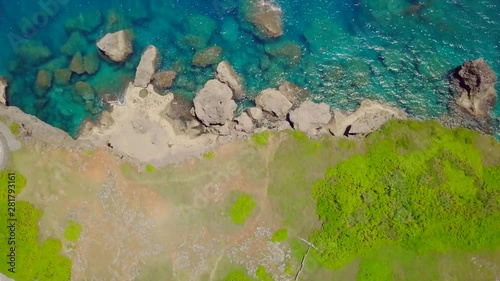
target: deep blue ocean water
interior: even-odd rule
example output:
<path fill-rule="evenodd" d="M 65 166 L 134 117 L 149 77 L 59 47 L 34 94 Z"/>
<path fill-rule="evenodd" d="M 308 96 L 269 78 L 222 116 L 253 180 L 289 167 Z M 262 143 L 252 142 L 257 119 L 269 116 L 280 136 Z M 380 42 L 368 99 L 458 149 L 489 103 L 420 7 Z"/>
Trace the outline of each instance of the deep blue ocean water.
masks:
<path fill-rule="evenodd" d="M 395 104 L 415 117 L 432 118 L 445 113 L 450 98 L 446 76 L 449 71 L 468 60 L 483 57 L 500 76 L 500 2 L 496 0 L 428 0 L 417 10 L 417 0 L 310 0 L 306 2 L 295 0 L 275 0 L 282 10 L 284 21 L 284 35 L 278 39 L 262 39 L 255 35 L 253 27 L 240 15 L 248 0 L 40 0 L 0 0 L 0 75 L 6 75 L 11 82 L 9 103 L 75 136 L 83 120 L 87 118 L 95 119 L 104 108 L 103 98 L 119 95 L 125 83 L 133 77 L 141 54 L 147 45 L 154 44 L 162 54 L 161 70 L 175 69 L 179 72 L 172 91 L 192 98 L 208 79 L 214 76 L 215 67 L 197 68 L 190 64 L 196 49 L 217 45 L 223 48 L 222 54 L 243 77 L 249 100 L 265 88 L 278 86 L 282 81 L 287 80 L 306 88 L 314 93 L 314 100 L 326 102 L 336 109 L 353 110 L 362 98 L 371 98 Z M 134 54 L 124 65 L 110 64 L 101 58 L 98 72 L 93 75 L 73 75 L 68 86 L 55 85 L 54 81 L 49 89 L 41 91 L 35 87 L 38 70 L 44 69 L 53 74 L 57 69 L 68 68 L 72 56 L 62 54 L 61 48 L 74 30 L 79 30 L 82 36 L 71 47 L 84 55 L 97 54 L 95 42 L 107 32 L 113 32 L 124 28 L 131 29 L 135 37 Z M 73 90 L 77 81 L 86 81 L 98 92 L 95 98 L 85 100 Z M 300 48 L 301 56 L 298 62 L 284 56 L 272 56 L 273 51 L 291 47 L 292 51 Z M 493 118 L 500 118 L 500 103 L 497 103 Z M 250 101 L 242 101 L 241 106 L 249 105 Z M 197 38 L 195 44 L 188 38 Z"/>

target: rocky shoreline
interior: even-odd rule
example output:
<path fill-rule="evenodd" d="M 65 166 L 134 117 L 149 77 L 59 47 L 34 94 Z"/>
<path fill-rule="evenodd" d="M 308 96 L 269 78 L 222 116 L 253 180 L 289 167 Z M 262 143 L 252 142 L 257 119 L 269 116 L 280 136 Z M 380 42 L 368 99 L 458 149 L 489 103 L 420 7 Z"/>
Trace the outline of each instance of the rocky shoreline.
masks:
<path fill-rule="evenodd" d="M 208 81 L 191 102 L 178 95 L 168 92 L 168 88 L 175 79 L 175 71 L 158 72 L 160 54 L 154 46 L 148 46 L 144 51 L 137 67 L 134 81 L 129 83 L 123 94 L 122 100 L 111 102 L 109 111 L 103 112 L 97 123 L 87 122 L 82 126 L 79 137 L 75 140 L 63 131 L 52 127 L 14 107 L 6 107 L 8 82 L 0 76 L 0 117 L 21 124 L 20 135 L 23 139 L 47 146 L 89 150 L 107 146 L 120 156 L 137 163 L 159 166 L 181 162 L 210 151 L 218 146 L 237 139 L 243 139 L 266 130 L 277 131 L 291 129 L 301 131 L 313 139 L 326 134 L 336 137 L 365 136 L 378 129 L 390 119 L 407 119 L 407 114 L 400 109 L 371 100 L 363 100 L 355 112 L 334 111 L 326 103 L 315 103 L 311 101 L 312 94 L 307 90 L 285 81 L 276 89 L 270 88 L 262 91 L 254 98 L 255 106 L 243 112 L 237 112 L 237 101 L 245 97 L 245 90 L 241 78 L 235 71 L 228 61 L 219 62 L 212 79 Z M 495 84 L 498 78 L 484 60 L 480 59 L 466 63 L 450 73 L 451 91 L 455 96 L 451 108 L 461 108 L 460 118 L 449 117 L 441 120 L 451 125 L 461 120 L 472 120 L 479 126 L 469 126 L 464 122 L 459 124 L 488 133 L 483 127 L 491 118 L 490 112 L 496 100 Z M 124 30 L 107 34 L 95 44 L 102 55 L 115 62 L 123 62 L 133 52 L 129 34 Z"/>

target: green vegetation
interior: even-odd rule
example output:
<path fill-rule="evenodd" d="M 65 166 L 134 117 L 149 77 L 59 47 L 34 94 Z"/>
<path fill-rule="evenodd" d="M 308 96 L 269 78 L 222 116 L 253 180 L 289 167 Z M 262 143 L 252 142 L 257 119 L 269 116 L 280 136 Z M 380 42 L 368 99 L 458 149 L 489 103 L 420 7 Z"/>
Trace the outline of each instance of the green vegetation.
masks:
<path fill-rule="evenodd" d="M 268 281 L 272 281 L 274 280 L 271 274 L 267 272 L 266 268 L 263 266 L 258 266 L 256 272 L 257 280 Z"/>
<path fill-rule="evenodd" d="M 93 155 L 93 151 L 88 151 L 85 153 L 89 156 L 92 156 Z"/>
<path fill-rule="evenodd" d="M 230 209 L 229 213 L 232 220 L 235 224 L 243 225 L 248 218 L 249 218 L 256 206 L 256 202 L 251 195 L 243 193 L 237 199 Z"/>
<path fill-rule="evenodd" d="M 276 231 L 275 231 L 272 237 L 271 241 L 274 242 L 278 243 L 279 242 L 285 242 L 288 237 L 288 232 L 286 228 L 282 228 L 284 229 L 280 229 Z"/>
<path fill-rule="evenodd" d="M 149 164 L 147 164 L 145 168 L 147 172 L 153 172 L 155 171 L 155 167 L 153 165 Z"/>
<path fill-rule="evenodd" d="M 72 220 L 71 220 L 65 230 L 64 235 L 65 239 L 72 242 L 77 242 L 80 236 L 82 230 L 82 226 L 78 223 Z"/>
<path fill-rule="evenodd" d="M 255 279 L 250 277 L 245 271 L 241 270 L 231 270 L 225 278 L 220 280 L 221 281 L 255 281 Z"/>
<path fill-rule="evenodd" d="M 358 257 L 362 258 L 357 280 L 393 280 L 393 272 L 390 265 L 381 261 L 377 256 L 389 247 L 400 248 L 403 256 L 422 256 L 434 253 L 443 254 L 454 250 L 465 251 L 475 251 L 484 249 L 497 250 L 500 244 L 500 163 L 484 164 L 491 162 L 486 148 L 475 145 L 480 139 L 485 137 L 465 129 L 453 130 L 443 128 L 435 122 L 391 121 L 380 131 L 372 134 L 365 140 L 366 154 L 356 155 L 328 170 L 323 179 L 314 184 L 312 194 L 317 204 L 316 212 L 323 223 L 321 229 L 314 232 L 310 239 L 320 251 L 313 253 L 326 268 L 333 269 L 342 268 Z M 409 280 L 408 276 L 401 280 Z"/>
<path fill-rule="evenodd" d="M 43 213 L 32 206 L 29 202 L 17 201 L 15 206 L 16 230 L 15 229 L 16 262 L 15 273 L 12 272 L 6 256 L 10 252 L 13 245 L 9 245 L 9 241 L 10 233 L 7 220 L 10 216 L 10 210 L 4 209 L 0 214 L 0 253 L 5 253 L 0 264 L 0 272 L 16 280 L 64 281 L 70 280 L 71 270 L 71 260 L 67 257 L 60 254 L 62 247 L 60 241 L 53 239 L 48 239 L 40 244 L 38 240 L 38 221 Z M 0 199 L 3 203 L 8 201 L 9 190 L 8 186 L 9 182 L 9 171 L 2 171 L 0 174 Z M 21 175 L 15 174 L 15 193 L 9 195 L 16 195 L 22 191 L 26 181 Z"/>
<path fill-rule="evenodd" d="M 377 259 L 373 259 L 367 258 L 369 259 L 363 259 L 359 267 L 359 270 L 356 281 L 393 281 L 392 274 L 391 270 L 389 265 Z"/>
<path fill-rule="evenodd" d="M 267 145 L 269 141 L 270 134 L 271 134 L 269 130 L 267 130 L 262 132 L 253 134 L 252 136 L 252 140 L 255 145 L 262 146 L 267 146 Z"/>
<path fill-rule="evenodd" d="M 18 135 L 20 132 L 21 126 L 20 124 L 16 122 L 12 122 L 9 128 L 10 128 L 11 133 L 14 135 Z"/>
<path fill-rule="evenodd" d="M 204 153 L 203 156 L 205 159 L 209 160 L 214 158 L 215 157 L 215 153 L 213 152 L 206 152 L 208 153 Z"/>

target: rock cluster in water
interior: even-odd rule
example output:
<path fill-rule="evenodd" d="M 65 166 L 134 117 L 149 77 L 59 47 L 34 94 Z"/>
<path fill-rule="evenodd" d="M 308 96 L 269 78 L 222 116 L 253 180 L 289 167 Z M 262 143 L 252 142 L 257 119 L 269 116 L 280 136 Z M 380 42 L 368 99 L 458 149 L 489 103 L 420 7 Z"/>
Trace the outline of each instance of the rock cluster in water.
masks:
<path fill-rule="evenodd" d="M 456 95 L 456 103 L 472 115 L 480 118 L 488 116 L 495 105 L 497 94 L 494 87 L 497 81 L 497 76 L 489 65 L 481 58 L 475 60 L 466 62 L 455 70 L 452 77 L 453 89 Z"/>
<path fill-rule="evenodd" d="M 109 33 L 99 40 L 96 44 L 100 51 L 108 58 L 115 62 L 121 62 L 125 61 L 128 57 L 133 52 L 131 36 L 128 31 L 124 30 L 119 31 L 114 33 Z"/>

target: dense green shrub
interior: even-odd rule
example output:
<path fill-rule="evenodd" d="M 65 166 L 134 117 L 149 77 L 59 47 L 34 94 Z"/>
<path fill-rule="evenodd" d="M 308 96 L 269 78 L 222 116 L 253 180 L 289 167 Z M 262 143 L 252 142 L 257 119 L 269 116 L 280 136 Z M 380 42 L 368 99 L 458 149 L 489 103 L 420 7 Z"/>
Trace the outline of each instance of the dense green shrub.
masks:
<path fill-rule="evenodd" d="M 286 228 L 282 228 L 274 232 L 274 233 L 271 239 L 272 242 L 285 242 L 288 237 L 288 232 Z"/>
<path fill-rule="evenodd" d="M 407 124 L 391 123 L 382 130 L 367 139 L 368 147 L 366 154 L 355 156 L 329 169 L 323 179 L 315 184 L 312 192 L 317 204 L 317 213 L 323 224 L 322 229 L 314 232 L 311 239 L 319 250 L 319 258 L 326 267 L 333 269 L 342 267 L 357 257 L 362 257 L 386 244 L 394 244 L 417 253 L 442 252 L 452 249 L 470 250 L 496 249 L 500 244 L 500 167 L 483 167 L 483 160 L 478 149 L 474 144 L 478 134 L 467 130 L 447 130 L 429 121 L 423 127 L 412 121 Z M 383 276 L 377 279 L 368 272 L 373 265 L 365 264 L 365 268 L 359 280 L 388 280 Z M 395 134 L 397 127 L 411 131 L 427 131 L 418 136 L 410 134 Z"/>
<path fill-rule="evenodd" d="M 233 223 L 243 225 L 248 218 L 249 218 L 256 206 L 256 203 L 252 196 L 248 194 L 240 194 L 235 203 L 232 206 L 229 212 L 231 218 L 233 222 Z"/>
<path fill-rule="evenodd" d="M 72 220 L 71 220 L 65 230 L 64 235 L 65 239 L 72 242 L 77 242 L 80 236 L 82 230 L 82 226 L 78 223 Z"/>

